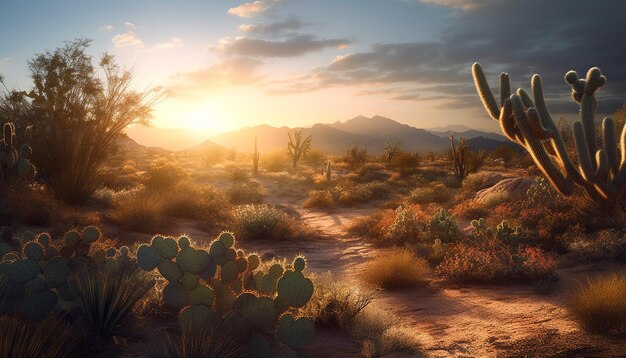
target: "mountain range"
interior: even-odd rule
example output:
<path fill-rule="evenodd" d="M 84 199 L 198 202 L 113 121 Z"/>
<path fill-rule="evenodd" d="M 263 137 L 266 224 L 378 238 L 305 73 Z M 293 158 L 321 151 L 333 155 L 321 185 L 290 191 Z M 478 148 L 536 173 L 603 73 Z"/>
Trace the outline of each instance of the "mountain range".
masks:
<path fill-rule="evenodd" d="M 344 122 L 325 123 L 318 123 L 302 129 L 303 136 L 312 136 L 312 148 L 330 153 L 343 153 L 348 149 L 356 145 L 362 148 L 366 148 L 370 154 L 382 154 L 386 142 L 394 143 L 399 142 L 401 149 L 408 151 L 425 152 L 431 150 L 437 152 L 448 150 L 450 145 L 449 138 L 450 134 L 454 135 L 456 139 L 463 137 L 467 140 L 468 146 L 473 149 L 491 149 L 502 144 L 513 145 L 502 135 L 470 129 L 464 126 L 440 127 L 435 130 L 429 130 L 417 128 L 380 116 L 374 116 L 370 118 L 363 116 L 358 116 Z M 136 136 L 147 137 L 154 142 L 161 136 L 167 136 L 161 140 L 165 143 L 187 144 L 187 148 L 191 150 L 202 150 L 215 144 L 228 148 L 236 147 L 239 152 L 250 152 L 254 150 L 254 138 L 257 138 L 259 151 L 264 153 L 285 149 L 289 132 L 293 132 L 293 128 L 285 127 L 274 127 L 264 124 L 252 127 L 248 127 L 214 136 L 200 143 L 185 137 L 181 132 L 159 129 L 152 133 L 148 133 L 152 128 L 143 129 L 145 133 L 140 133 L 143 127 L 133 127 L 133 131 L 126 131 L 132 139 Z M 169 149 L 175 150 L 184 149 L 177 145 L 175 149 L 168 145 Z M 140 144 L 149 145 L 143 143 L 137 138 Z"/>

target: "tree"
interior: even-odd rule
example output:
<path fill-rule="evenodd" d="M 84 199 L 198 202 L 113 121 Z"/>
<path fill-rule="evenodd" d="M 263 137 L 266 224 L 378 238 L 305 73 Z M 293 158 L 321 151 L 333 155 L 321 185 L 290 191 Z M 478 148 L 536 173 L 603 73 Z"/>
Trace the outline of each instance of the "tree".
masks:
<path fill-rule="evenodd" d="M 306 156 L 306 153 L 310 151 L 311 147 L 311 134 L 303 140 L 302 137 L 302 129 L 295 129 L 293 137 L 290 132 L 288 135 L 289 139 L 288 146 L 288 153 L 292 161 L 294 172 L 297 168 L 297 165 L 302 156 Z"/>
<path fill-rule="evenodd" d="M 385 154 L 384 153 L 384 158 L 388 164 L 392 163 L 394 157 L 400 153 L 400 142 L 396 142 L 393 146 L 390 142 L 385 142 L 384 150 Z"/>
<path fill-rule="evenodd" d="M 15 91 L 6 92 L 0 104 L 0 113 L 9 113 L 21 128 L 33 123 L 33 161 L 56 196 L 66 202 L 76 204 L 84 202 L 97 188 L 100 181 L 100 171 L 103 165 L 115 152 L 116 142 L 124 128 L 135 121 L 146 125 L 151 115 L 151 108 L 157 99 L 153 90 L 135 91 L 130 88 L 133 77 L 131 72 L 118 66 L 111 55 L 103 54 L 97 64 L 105 78 L 99 78 L 91 57 L 86 53 L 90 40 L 78 39 L 54 50 L 39 54 L 28 63 L 34 87 L 28 93 Z"/>

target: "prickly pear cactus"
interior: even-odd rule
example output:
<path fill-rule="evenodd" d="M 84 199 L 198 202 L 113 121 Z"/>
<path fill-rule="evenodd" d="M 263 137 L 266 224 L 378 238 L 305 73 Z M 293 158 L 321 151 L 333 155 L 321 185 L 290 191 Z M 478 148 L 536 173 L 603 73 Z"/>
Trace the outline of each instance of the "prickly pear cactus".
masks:
<path fill-rule="evenodd" d="M 7 299 L 0 302 L 0 312 L 18 312 L 26 317 L 37 320 L 42 319 L 54 311 L 59 311 L 73 307 L 73 296 L 68 284 L 71 278 L 79 272 L 91 266 L 96 266 L 100 269 L 117 269 L 132 264 L 128 248 L 122 247 L 119 253 L 113 248 L 99 251 L 89 256 L 90 246 L 102 236 L 98 228 L 90 226 L 81 231 L 73 230 L 68 232 L 61 238 L 54 241 L 48 233 L 41 233 L 37 235 L 31 232 L 25 232 L 21 234 L 21 240 L 14 239 L 11 232 L 3 230 L 0 242 L 0 248 L 4 253 L 0 262 L 0 280 L 6 283 L 4 294 Z M 4 252 L 8 248 L 11 252 Z"/>
<path fill-rule="evenodd" d="M 241 250 L 237 250 L 235 236 L 229 232 L 222 232 L 209 246 L 208 251 L 194 248 L 188 237 L 181 237 L 177 240 L 156 235 L 150 244 L 140 245 L 137 254 L 137 264 L 147 272 L 156 269 L 168 282 L 163 291 L 163 305 L 178 311 L 180 324 L 196 324 L 211 320 L 220 320 L 225 328 L 239 343 L 249 348 L 252 353 L 258 356 L 271 356 L 271 346 L 269 336 L 275 334 L 277 327 L 280 340 L 293 350 L 301 351 L 311 339 L 313 334 L 312 323 L 307 317 L 292 321 L 282 315 L 294 318 L 289 312 L 294 312 L 305 305 L 313 295 L 313 282 L 303 275 L 306 264 L 304 257 L 297 257 L 289 268 L 275 263 L 265 270 L 260 270 L 261 261 L 256 254 L 247 255 Z"/>
<path fill-rule="evenodd" d="M 31 127 L 26 128 L 24 137 L 26 141 L 21 147 L 17 145 L 16 137 L 15 126 L 12 122 L 8 122 L 3 125 L 2 137 L 0 141 L 0 180 L 8 180 L 12 177 L 19 181 L 26 181 L 31 180 L 35 177 L 36 169 L 34 165 L 29 161 L 32 154 L 32 149 L 29 144 L 30 138 Z"/>
<path fill-rule="evenodd" d="M 456 219 L 454 214 L 448 216 L 446 210 L 442 208 L 439 212 L 435 213 L 432 219 L 429 221 L 428 226 L 430 233 L 434 239 L 440 239 L 442 242 L 447 243 L 456 241 L 458 238 L 458 228 L 456 223 Z"/>

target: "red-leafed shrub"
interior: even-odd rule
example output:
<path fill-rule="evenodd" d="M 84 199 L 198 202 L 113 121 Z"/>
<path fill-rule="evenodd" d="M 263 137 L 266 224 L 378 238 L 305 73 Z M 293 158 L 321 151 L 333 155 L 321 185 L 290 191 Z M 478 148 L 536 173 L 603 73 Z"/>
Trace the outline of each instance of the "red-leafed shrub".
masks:
<path fill-rule="evenodd" d="M 540 249 L 531 247 L 524 247 L 514 248 L 506 245 L 496 238 L 487 240 L 469 241 L 451 245 L 445 256 L 443 261 L 437 268 L 438 273 L 449 279 L 458 281 L 501 282 L 506 280 L 527 281 L 548 278 L 552 276 L 556 269 L 556 262 L 552 257 Z"/>
<path fill-rule="evenodd" d="M 489 213 L 483 206 L 481 203 L 474 199 L 470 199 L 461 202 L 454 207 L 453 212 L 456 216 L 469 220 L 483 218 L 481 217 L 486 217 Z"/>

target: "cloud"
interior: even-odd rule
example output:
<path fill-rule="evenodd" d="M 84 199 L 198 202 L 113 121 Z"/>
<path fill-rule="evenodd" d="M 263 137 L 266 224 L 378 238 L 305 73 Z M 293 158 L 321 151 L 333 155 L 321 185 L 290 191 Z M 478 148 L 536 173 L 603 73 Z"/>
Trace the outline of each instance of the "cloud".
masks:
<path fill-rule="evenodd" d="M 389 94 L 395 99 L 445 99 L 455 106 L 480 108 L 480 102 L 475 94 L 470 69 L 473 62 L 480 61 L 492 84 L 497 87 L 497 76 L 502 70 L 510 73 L 515 88 L 522 86 L 528 90 L 530 77 L 534 73 L 541 73 L 548 104 L 555 110 L 577 111 L 577 106 L 568 99 L 570 90 L 562 79 L 567 70 L 576 69 L 582 77 L 591 66 L 599 66 L 608 78 L 608 84 L 599 93 L 599 112 L 612 113 L 626 96 L 626 70 L 622 43 L 626 35 L 626 28 L 623 24 L 622 14 L 626 13 L 626 2 L 615 0 L 604 1 L 601 7 L 594 6 L 582 16 L 579 11 L 590 6 L 587 0 L 511 0 L 489 2 L 482 6 L 461 12 L 430 41 L 374 44 L 369 50 L 341 55 L 326 65 L 312 70 L 305 76 L 278 83 L 268 92 L 308 91 L 337 86 L 395 86 L 399 88 L 415 88 L 405 94 Z M 538 11 L 528 12 L 529 7 Z"/>
<path fill-rule="evenodd" d="M 257 83 L 263 78 L 257 73 L 258 68 L 264 63 L 260 60 L 247 57 L 234 57 L 213 65 L 203 70 L 189 72 L 176 74 L 171 78 L 171 82 L 166 91 L 169 96 L 192 96 L 196 94 L 213 91 L 229 87 L 245 86 Z"/>
<path fill-rule="evenodd" d="M 423 3 L 431 4 L 467 10 L 471 10 L 488 4 L 497 1 L 495 0 L 418 0 Z"/>
<path fill-rule="evenodd" d="M 154 49 L 169 49 L 182 46 L 182 42 L 179 38 L 175 37 L 171 37 L 168 41 L 160 43 L 157 43 L 154 47 Z"/>
<path fill-rule="evenodd" d="M 0 58 L 0 68 L 4 67 L 11 59 L 10 57 L 6 57 L 4 58 Z"/>
<path fill-rule="evenodd" d="M 139 27 L 133 23 L 129 22 L 125 22 L 124 24 L 127 29 L 132 30 L 136 29 Z"/>
<path fill-rule="evenodd" d="M 295 31 L 300 29 L 306 25 L 297 18 L 291 17 L 281 21 L 270 23 L 246 24 L 239 26 L 239 31 L 242 32 L 252 34 L 275 35 L 279 35 L 284 33 L 288 31 Z"/>
<path fill-rule="evenodd" d="M 117 48 L 127 48 L 125 47 L 142 48 L 144 43 L 136 36 L 134 32 L 130 31 L 125 33 L 116 35 L 112 39 L 113 44 Z"/>
<path fill-rule="evenodd" d="M 108 32 L 113 30 L 115 28 L 111 25 L 107 24 L 99 27 L 99 30 L 102 32 Z"/>
<path fill-rule="evenodd" d="M 295 57 L 303 55 L 307 53 L 317 51 L 331 47 L 338 48 L 346 46 L 352 42 L 347 39 L 339 39 L 319 40 L 311 35 L 299 35 L 280 41 L 275 41 L 258 39 L 254 39 L 243 37 L 222 39 L 217 47 L 221 51 L 226 54 L 242 56 L 261 57 Z"/>
<path fill-rule="evenodd" d="M 282 0 L 257 0 L 257 1 L 245 3 L 236 7 L 231 8 L 228 10 L 228 14 L 244 18 L 248 18 L 256 16 L 265 12 L 277 4 L 282 2 Z"/>

